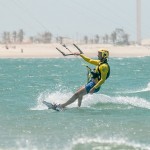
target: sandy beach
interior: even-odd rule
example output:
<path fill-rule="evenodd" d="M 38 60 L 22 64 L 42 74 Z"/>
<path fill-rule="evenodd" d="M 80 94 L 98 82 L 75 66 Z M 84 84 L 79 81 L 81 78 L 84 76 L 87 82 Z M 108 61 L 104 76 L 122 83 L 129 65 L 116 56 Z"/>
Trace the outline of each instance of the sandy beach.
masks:
<path fill-rule="evenodd" d="M 8 45 L 2 45 L 1 43 L 0 48 L 0 58 L 59 58 L 64 57 L 61 53 L 56 50 L 56 46 L 57 47 L 61 50 L 66 53 L 71 53 L 59 44 L 26 44 Z M 133 45 L 127 46 L 115 46 L 111 45 L 95 44 L 89 44 L 85 45 L 81 44 L 77 44 L 80 49 L 84 52 L 84 54 L 90 57 L 94 57 L 97 56 L 97 51 L 102 48 L 106 48 L 108 49 L 110 53 L 110 57 L 137 57 L 150 56 L 150 47 L 142 46 L 131 46 Z M 72 44 L 68 44 L 67 46 L 72 52 L 76 52 L 78 51 Z M 70 56 L 68 57 L 72 57 L 74 56 Z"/>

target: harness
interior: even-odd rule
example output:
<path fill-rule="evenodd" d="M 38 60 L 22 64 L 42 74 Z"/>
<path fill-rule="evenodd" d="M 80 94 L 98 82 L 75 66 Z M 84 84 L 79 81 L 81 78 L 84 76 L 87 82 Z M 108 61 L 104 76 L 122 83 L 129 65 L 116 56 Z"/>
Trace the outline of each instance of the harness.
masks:
<path fill-rule="evenodd" d="M 99 63 L 98 67 L 97 65 L 98 69 L 98 72 L 96 72 L 96 69 L 92 69 L 94 70 L 90 69 L 90 72 L 88 72 L 88 81 L 93 78 L 93 79 L 98 78 L 98 80 L 101 80 L 101 73 L 99 69 L 99 67 L 103 64 L 107 64 L 108 68 L 108 72 L 106 78 L 107 80 L 110 75 L 110 67 L 108 63 L 106 62 L 102 62 L 104 63 Z"/>

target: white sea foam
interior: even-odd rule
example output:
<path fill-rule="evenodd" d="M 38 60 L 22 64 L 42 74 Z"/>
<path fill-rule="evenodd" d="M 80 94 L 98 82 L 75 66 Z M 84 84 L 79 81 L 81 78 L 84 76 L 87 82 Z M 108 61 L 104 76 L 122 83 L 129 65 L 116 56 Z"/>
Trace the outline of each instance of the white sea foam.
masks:
<path fill-rule="evenodd" d="M 83 99 L 82 106 L 85 107 L 90 107 L 96 104 L 100 103 L 111 104 L 111 103 L 114 104 L 124 105 L 128 106 L 127 109 L 129 106 L 133 107 L 137 107 L 141 108 L 150 109 L 150 102 L 142 98 L 136 97 L 123 96 L 111 97 L 106 95 L 100 94 L 92 94 L 94 95 L 87 94 Z M 33 110 L 44 110 L 48 108 L 41 102 L 44 100 L 48 102 L 54 103 L 58 103 L 57 104 L 66 102 L 73 94 L 73 93 L 62 92 L 58 91 L 59 92 L 48 93 L 50 92 L 44 92 L 39 95 L 37 99 L 37 103 L 35 107 L 30 109 Z M 77 107 L 77 101 L 74 102 L 76 103 L 73 103 L 67 107 Z"/>
<path fill-rule="evenodd" d="M 123 91 L 117 92 L 115 93 L 138 93 L 150 91 L 150 82 L 148 83 L 146 88 L 142 88 L 134 90 L 128 90 L 130 91 L 126 90 L 128 91 L 124 91 L 122 92 Z"/>
<path fill-rule="evenodd" d="M 100 94 L 94 94 L 96 95 L 88 96 L 87 96 L 83 102 L 84 105 L 87 106 L 94 104 L 101 103 L 111 103 L 115 104 L 128 105 L 135 107 L 150 109 L 150 102 L 144 99 L 137 97 L 121 96 L 115 97 L 111 97 L 106 95 Z"/>
<path fill-rule="evenodd" d="M 147 87 L 141 90 L 141 92 L 146 91 L 150 91 L 150 83 L 148 83 Z"/>
<path fill-rule="evenodd" d="M 74 149 L 74 148 L 79 146 L 79 145 L 84 147 L 85 144 L 85 146 L 87 145 L 91 146 L 93 150 L 97 150 L 110 149 L 130 149 L 137 150 L 135 149 L 146 150 L 150 150 L 150 145 L 146 145 L 139 143 L 133 141 L 133 142 L 128 140 L 127 138 L 121 138 L 123 137 L 119 138 L 114 137 L 104 138 L 99 136 L 97 137 L 83 137 L 75 139 L 73 139 L 71 144 L 70 149 Z"/>
<path fill-rule="evenodd" d="M 57 104 L 62 103 L 68 100 L 72 95 L 72 93 L 61 92 L 59 91 L 51 93 L 47 91 L 46 92 L 40 93 L 37 99 L 37 103 L 35 107 L 30 109 L 33 110 L 44 110 L 48 108 L 41 102 L 46 101 L 51 103 L 55 103 Z M 70 107 L 73 107 L 71 104 Z"/>
<path fill-rule="evenodd" d="M 146 144 L 143 144 L 138 142 L 132 141 L 125 137 L 108 137 L 108 138 L 100 136 L 91 137 L 87 137 L 85 136 L 83 137 L 78 137 L 74 138 L 64 147 L 62 147 L 62 150 L 67 150 L 80 149 L 84 149 L 84 150 L 88 148 L 88 149 L 97 150 L 102 150 L 106 149 L 108 150 L 123 149 L 127 149 L 138 150 L 136 149 L 145 150 L 150 150 L 150 145 Z M 32 144 L 28 140 L 22 141 L 24 140 L 19 140 L 21 141 L 17 141 L 16 145 L 18 146 L 15 148 L 6 149 L 8 150 L 30 150 L 39 150 L 39 148 L 38 148 Z M 58 147 L 53 148 L 56 149 L 58 149 Z M 2 149 L 0 149 L 0 150 L 4 150 Z"/>
<path fill-rule="evenodd" d="M 39 149 L 35 147 L 37 146 L 35 146 L 28 140 L 19 140 L 21 141 L 17 141 L 17 143 L 16 143 L 18 148 L 16 149 L 21 150 L 30 150 L 28 149 L 33 150 L 37 150 Z"/>

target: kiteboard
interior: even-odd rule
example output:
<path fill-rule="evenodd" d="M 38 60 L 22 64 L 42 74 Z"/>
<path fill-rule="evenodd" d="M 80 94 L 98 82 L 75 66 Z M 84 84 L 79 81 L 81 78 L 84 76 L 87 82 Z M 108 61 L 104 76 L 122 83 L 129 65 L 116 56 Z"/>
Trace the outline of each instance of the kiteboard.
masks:
<path fill-rule="evenodd" d="M 46 105 L 48 108 L 48 109 L 52 109 L 56 111 L 61 111 L 58 109 L 56 109 L 55 105 L 49 102 L 43 101 L 42 103 Z"/>

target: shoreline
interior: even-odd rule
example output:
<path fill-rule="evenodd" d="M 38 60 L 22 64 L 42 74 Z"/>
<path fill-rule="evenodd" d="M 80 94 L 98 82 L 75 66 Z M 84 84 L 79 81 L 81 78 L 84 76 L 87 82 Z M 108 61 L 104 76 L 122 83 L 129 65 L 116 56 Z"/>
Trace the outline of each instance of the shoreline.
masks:
<path fill-rule="evenodd" d="M 14 44 L 6 46 L 1 44 L 0 47 L 0 59 L 2 58 L 65 58 L 62 54 L 56 50 L 56 46 L 57 47 L 63 51 L 65 53 L 71 53 L 59 44 L 54 44 L 56 43 L 53 44 Z M 132 45 L 126 46 L 116 46 L 108 44 L 88 44 L 84 45 L 82 44 L 78 44 L 78 47 L 83 51 L 86 56 L 91 57 L 96 57 L 97 55 L 97 51 L 102 48 L 108 49 L 110 54 L 109 53 L 110 57 L 139 57 L 150 56 L 150 47 L 142 46 L 136 46 Z M 78 52 L 78 51 L 74 46 L 70 44 L 70 46 L 68 43 L 67 47 L 73 52 Z M 67 56 L 66 58 L 72 58 L 75 56 Z"/>

